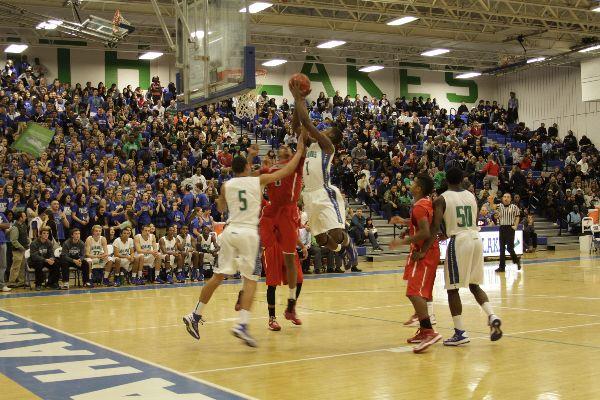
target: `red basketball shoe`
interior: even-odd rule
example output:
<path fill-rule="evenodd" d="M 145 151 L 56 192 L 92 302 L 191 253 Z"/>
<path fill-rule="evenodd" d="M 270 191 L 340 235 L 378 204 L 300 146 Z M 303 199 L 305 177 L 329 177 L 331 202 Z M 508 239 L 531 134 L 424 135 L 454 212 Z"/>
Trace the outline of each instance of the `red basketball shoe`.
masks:
<path fill-rule="evenodd" d="M 424 352 L 429 347 L 437 342 L 442 339 L 442 335 L 432 329 L 421 329 L 422 335 L 423 335 L 420 343 L 413 348 L 413 352 L 417 354 Z"/>
<path fill-rule="evenodd" d="M 268 326 L 269 330 L 274 331 L 279 331 L 281 330 L 281 326 L 278 323 L 276 319 L 276 317 L 270 317 L 269 319 Z"/>

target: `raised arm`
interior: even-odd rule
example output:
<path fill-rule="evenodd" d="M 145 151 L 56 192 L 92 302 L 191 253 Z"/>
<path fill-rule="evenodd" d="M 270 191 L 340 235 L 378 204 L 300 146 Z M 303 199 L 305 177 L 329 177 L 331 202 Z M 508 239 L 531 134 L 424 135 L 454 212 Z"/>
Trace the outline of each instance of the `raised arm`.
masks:
<path fill-rule="evenodd" d="M 271 183 L 282 179 L 292 174 L 296 170 L 299 163 L 301 159 L 304 155 L 305 145 L 305 138 L 302 134 L 299 139 L 298 144 L 297 150 L 294 156 L 285 166 L 285 167 L 273 173 L 260 175 L 260 183 L 263 187 Z"/>
<path fill-rule="evenodd" d="M 294 114 L 305 128 L 308 131 L 309 137 L 317 141 L 322 149 L 328 154 L 334 154 L 335 148 L 329 137 L 318 130 L 313 124 L 310 119 L 306 105 L 305 97 L 300 92 L 298 86 L 290 85 L 290 90 L 294 96 L 295 102 L 295 107 Z"/>

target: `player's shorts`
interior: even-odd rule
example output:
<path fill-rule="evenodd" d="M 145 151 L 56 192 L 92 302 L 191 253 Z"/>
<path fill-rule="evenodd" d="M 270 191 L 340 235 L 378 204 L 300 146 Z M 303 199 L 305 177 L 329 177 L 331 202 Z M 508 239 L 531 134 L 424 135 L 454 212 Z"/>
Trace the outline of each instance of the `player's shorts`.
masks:
<path fill-rule="evenodd" d="M 259 226 L 262 243 L 273 243 L 269 240 L 275 240 L 281 251 L 288 254 L 292 254 L 296 253 L 296 249 L 298 237 L 299 221 L 298 207 L 294 204 L 283 206 L 276 206 L 270 205 L 263 208 L 263 212 Z M 273 237 L 268 230 L 270 230 L 274 233 Z"/>
<path fill-rule="evenodd" d="M 259 247 L 259 234 L 256 228 L 232 225 L 229 225 L 220 236 L 221 241 L 218 266 L 214 271 L 214 273 L 229 275 L 233 275 L 239 271 L 242 276 L 248 279 L 257 281 L 260 277 L 260 270 L 257 272 L 257 262 Z"/>
<path fill-rule="evenodd" d="M 266 284 L 269 286 L 287 285 L 287 271 L 284 260 L 284 254 L 276 243 L 274 246 L 265 247 L 263 250 L 262 261 L 265 270 L 266 280 Z M 295 263 L 297 271 L 297 283 L 303 283 L 303 274 L 298 254 L 296 252 L 295 257 Z"/>
<path fill-rule="evenodd" d="M 161 254 L 160 257 L 161 260 L 165 262 L 168 262 L 170 266 L 173 266 L 175 264 L 176 260 L 175 256 L 171 255 Z"/>
<path fill-rule="evenodd" d="M 107 262 L 112 261 L 112 260 L 111 256 L 107 259 L 102 259 L 94 258 L 96 259 L 85 258 L 88 263 L 90 267 L 90 269 L 99 269 L 104 268 Z"/>
<path fill-rule="evenodd" d="M 130 261 L 131 260 L 125 259 L 127 258 L 112 257 L 111 256 L 110 261 L 116 262 L 114 261 L 119 260 L 119 262 L 120 268 L 130 272 L 132 268 Z"/>
<path fill-rule="evenodd" d="M 403 278 L 407 281 L 407 287 L 406 296 L 418 296 L 432 301 L 433 286 L 435 281 L 437 268 L 440 258 L 439 248 L 436 249 L 432 249 L 427 253 L 425 257 L 417 261 L 412 261 L 412 252 L 409 256 L 405 269 Z"/>
<path fill-rule="evenodd" d="M 307 191 L 303 192 L 304 209 L 308 215 L 308 222 L 311 232 L 315 236 L 327 232 L 333 229 L 344 229 L 346 214 L 344 198 L 338 188 L 334 186 L 329 186 L 326 188 L 322 188 L 311 191 Z"/>
<path fill-rule="evenodd" d="M 446 258 L 444 266 L 445 282 L 445 290 L 456 289 L 466 287 L 470 284 L 475 284 L 480 285 L 483 281 L 483 263 L 484 259 L 482 242 L 478 232 L 474 231 L 466 231 L 451 237 L 448 243 Z"/>
<path fill-rule="evenodd" d="M 154 266 L 155 260 L 155 256 L 150 254 L 145 254 L 143 258 L 143 266 L 145 266 L 153 268 Z"/>

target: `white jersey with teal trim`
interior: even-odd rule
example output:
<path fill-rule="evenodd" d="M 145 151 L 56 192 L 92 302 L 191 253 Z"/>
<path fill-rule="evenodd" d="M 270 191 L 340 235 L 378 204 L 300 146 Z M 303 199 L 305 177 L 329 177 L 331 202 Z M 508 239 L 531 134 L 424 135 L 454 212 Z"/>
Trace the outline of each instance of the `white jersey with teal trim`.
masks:
<path fill-rule="evenodd" d="M 126 242 L 124 244 L 121 238 L 116 238 L 113 243 L 113 247 L 118 250 L 119 254 L 121 257 L 126 256 L 131 256 L 134 252 L 134 242 L 132 238 L 128 238 Z"/>
<path fill-rule="evenodd" d="M 327 154 L 320 146 L 318 142 L 314 142 L 308 147 L 306 157 L 304 163 L 304 171 L 303 180 L 305 191 L 312 191 L 323 188 L 330 185 L 330 171 L 332 159 L 334 154 Z"/>
<path fill-rule="evenodd" d="M 167 252 L 175 252 L 178 250 L 177 247 L 178 241 L 176 237 L 173 237 L 170 241 L 167 236 L 164 236 L 163 239 L 164 244 L 166 253 Z"/>
<path fill-rule="evenodd" d="M 100 236 L 98 241 L 94 240 L 93 236 L 92 238 L 91 236 L 91 240 L 90 251 L 91 255 L 96 256 L 103 255 L 104 253 L 104 247 L 102 244 L 102 236 Z"/>
<path fill-rule="evenodd" d="M 258 228 L 259 216 L 263 196 L 259 177 L 235 177 L 225 183 L 225 197 L 229 214 L 228 224 L 249 227 Z"/>
<path fill-rule="evenodd" d="M 444 223 L 446 235 L 450 237 L 466 231 L 473 231 L 478 232 L 477 219 L 478 211 L 477 202 L 475 197 L 469 190 L 455 191 L 448 190 L 441 195 L 445 201 Z"/>

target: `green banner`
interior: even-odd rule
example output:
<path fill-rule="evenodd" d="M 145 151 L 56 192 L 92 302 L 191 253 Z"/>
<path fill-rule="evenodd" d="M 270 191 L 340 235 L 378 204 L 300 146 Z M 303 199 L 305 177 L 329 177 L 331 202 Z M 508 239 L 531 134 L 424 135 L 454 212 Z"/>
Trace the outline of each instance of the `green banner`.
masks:
<path fill-rule="evenodd" d="M 29 122 L 26 129 L 21 133 L 12 145 L 12 148 L 32 155 L 37 158 L 44 152 L 52 140 L 54 132 L 36 123 Z"/>

